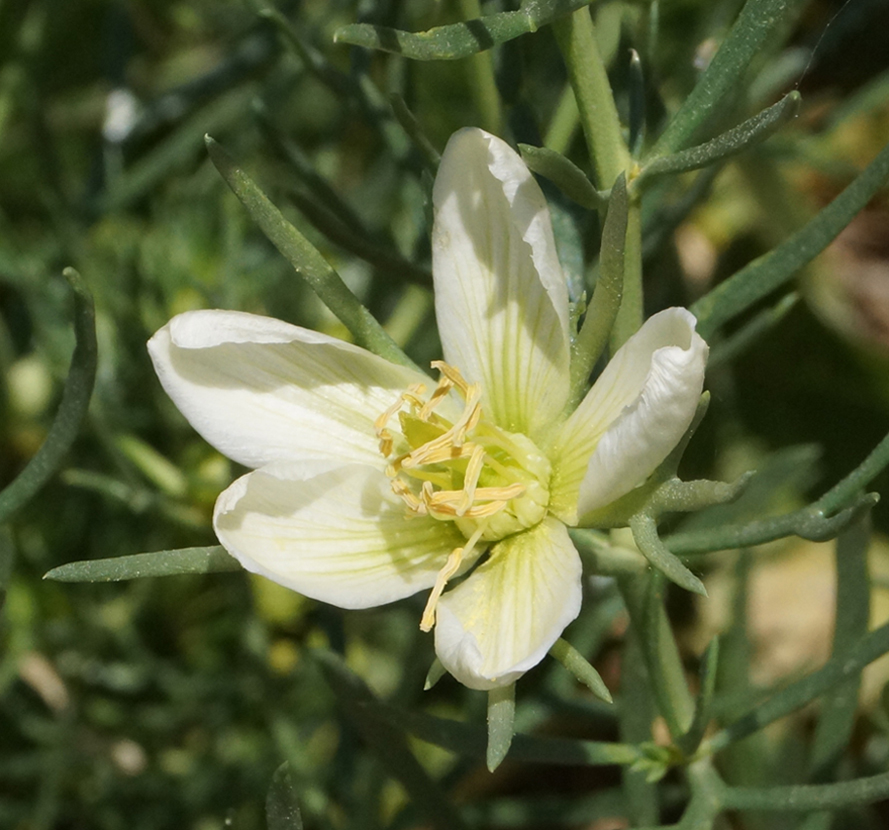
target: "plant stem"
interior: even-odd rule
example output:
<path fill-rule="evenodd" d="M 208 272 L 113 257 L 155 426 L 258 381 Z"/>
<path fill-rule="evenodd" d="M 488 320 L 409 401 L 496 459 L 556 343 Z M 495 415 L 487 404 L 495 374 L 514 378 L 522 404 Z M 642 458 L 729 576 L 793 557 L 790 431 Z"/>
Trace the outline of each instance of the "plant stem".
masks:
<path fill-rule="evenodd" d="M 484 129 L 497 135 L 502 134 L 502 109 L 496 84 L 491 50 L 485 50 L 468 57 L 468 71 L 471 91 Z M 479 0 L 460 0 L 460 10 L 464 19 L 471 20 L 482 17 Z"/>
<path fill-rule="evenodd" d="M 622 137 L 620 122 L 606 70 L 600 54 L 589 9 L 584 8 L 554 22 L 553 29 L 565 62 L 580 114 L 580 120 L 595 170 L 599 189 L 609 189 L 619 173 L 627 168 L 630 162 L 629 153 Z"/>

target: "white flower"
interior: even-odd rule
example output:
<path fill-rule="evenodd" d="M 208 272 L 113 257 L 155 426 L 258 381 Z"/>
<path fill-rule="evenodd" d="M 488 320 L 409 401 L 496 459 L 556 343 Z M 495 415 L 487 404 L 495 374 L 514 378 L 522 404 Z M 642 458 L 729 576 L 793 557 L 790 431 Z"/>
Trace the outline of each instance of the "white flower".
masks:
<path fill-rule="evenodd" d="M 269 318 L 228 311 L 196 311 L 177 316 L 151 339 L 149 349 L 162 385 L 196 430 L 228 457 L 253 469 L 219 495 L 213 523 L 221 544 L 247 568 L 310 597 L 346 608 L 377 606 L 432 588 L 421 624 L 425 630 L 435 624 L 435 649 L 445 668 L 469 688 L 488 689 L 508 684 L 539 662 L 578 613 L 581 600 L 581 562 L 566 529 L 644 482 L 688 429 L 701 393 L 707 350 L 689 311 L 673 308 L 653 316 L 615 356 L 577 409 L 569 414 L 569 304 L 544 196 L 521 160 L 503 141 L 478 129 L 464 129 L 450 138 L 434 186 L 433 266 L 436 310 L 445 359 L 434 363 L 439 382 L 334 338 Z M 443 593 L 448 581 L 468 570 L 487 554 L 467 579 Z"/>

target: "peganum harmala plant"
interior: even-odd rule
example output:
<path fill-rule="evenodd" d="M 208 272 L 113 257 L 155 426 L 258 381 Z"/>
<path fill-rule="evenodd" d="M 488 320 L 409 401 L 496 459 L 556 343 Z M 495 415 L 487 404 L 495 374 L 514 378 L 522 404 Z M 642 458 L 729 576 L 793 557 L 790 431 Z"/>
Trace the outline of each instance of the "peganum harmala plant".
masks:
<path fill-rule="evenodd" d="M 765 94 L 750 79 L 763 76 L 805 5 L 791 0 L 746 0 L 686 98 L 670 115 L 649 124 L 657 89 L 645 76 L 657 63 L 659 2 L 626 5 L 624 26 L 635 52 L 615 51 L 621 84 L 613 86 L 602 49 L 608 6 L 540 0 L 513 7 L 460 2 L 463 19 L 415 34 L 378 23 L 352 23 L 337 30 L 336 43 L 389 53 L 393 73 L 411 74 L 412 62 L 466 61 L 476 117 L 448 116 L 462 128 L 442 151 L 403 95 L 384 96 L 360 52 L 350 73 L 336 66 L 285 13 L 264 7 L 259 14 L 317 83 L 365 116 L 384 151 L 421 185 L 433 212 L 431 274 L 422 242 L 412 257 L 367 229 L 262 106 L 256 121 L 301 185 L 292 198 L 321 237 L 294 226 L 218 142 L 206 139 L 210 159 L 251 217 L 358 345 L 254 314 L 189 310 L 152 338 L 152 358 L 166 390 L 193 425 L 227 456 L 254 469 L 219 497 L 214 527 L 223 546 L 195 547 L 63 564 L 46 575 L 61 581 L 105 581 L 250 568 L 306 595 L 347 607 L 366 607 L 432 589 L 418 624 L 435 631 L 438 660 L 429 668 L 428 688 L 448 671 L 470 688 L 487 690 L 487 729 L 380 698 L 329 648 L 314 656 L 352 726 L 407 793 L 409 805 L 391 824 L 417 820 L 439 828 L 498 825 L 482 804 L 456 805 L 446 794 L 451 781 L 419 763 L 410 735 L 496 769 L 502 762 L 621 767 L 621 786 L 595 789 L 577 813 L 567 795 L 550 811 L 555 824 L 619 815 L 632 827 L 725 827 L 726 816 L 762 811 L 801 814 L 804 827 L 828 827 L 836 811 L 889 798 L 889 772 L 835 781 L 853 726 L 862 669 L 889 651 L 889 625 L 867 631 L 869 514 L 878 497 L 866 490 L 889 463 L 889 436 L 812 503 L 758 517 L 750 502 L 776 500 L 786 479 L 765 470 L 727 482 L 679 478 L 680 461 L 705 419 L 709 396 L 700 389 L 710 343 L 709 367 L 728 364 L 757 338 L 780 327 L 793 304 L 792 281 L 876 195 L 889 177 L 889 145 L 829 204 L 775 247 L 700 296 L 687 310 L 655 308 L 642 289 L 647 246 L 683 221 L 724 163 L 780 131 L 799 111 L 800 95 L 792 91 L 747 118 Z M 666 607 L 670 584 L 705 597 L 702 555 L 748 548 L 792 536 L 836 543 L 837 601 L 833 655 L 823 667 L 734 710 L 720 704 L 725 642 L 713 640 L 690 675 Z M 77 349 L 57 421 L 44 448 L 0 498 L 7 519 L 59 467 L 86 412 L 96 364 L 91 307 L 78 276 L 68 273 L 77 295 Z M 445 360 L 433 363 L 441 379 L 430 382 L 392 318 L 408 315 L 410 335 L 422 327 L 427 307 L 407 294 L 383 326 L 320 250 L 322 236 L 392 281 L 433 287 Z M 764 788 L 730 782 L 723 760 L 743 740 L 817 699 L 822 701 L 804 781 Z M 621 741 L 545 736 L 534 729 L 533 705 L 560 691 L 565 709 L 573 701 L 562 679 L 533 694 L 523 715 L 520 677 L 549 654 L 598 699 L 577 704 L 615 724 Z M 542 139 L 527 126 L 534 106 L 513 83 L 522 52 L 560 55 L 567 84 Z M 627 612 L 617 695 L 590 663 L 611 620 Z M 275 775 L 266 806 L 269 828 L 299 828 L 298 791 L 284 768 Z M 580 557 L 601 586 L 581 612 Z M 581 130 L 587 153 L 571 153 L 573 129 Z M 545 180 L 556 221 L 529 169 Z M 669 202 L 678 181 L 689 198 Z"/>

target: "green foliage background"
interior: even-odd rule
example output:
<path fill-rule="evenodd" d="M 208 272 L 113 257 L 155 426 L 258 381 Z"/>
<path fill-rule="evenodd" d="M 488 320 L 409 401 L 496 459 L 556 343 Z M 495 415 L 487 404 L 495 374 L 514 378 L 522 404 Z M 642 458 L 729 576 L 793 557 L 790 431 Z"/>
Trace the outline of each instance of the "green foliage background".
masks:
<path fill-rule="evenodd" d="M 471 3 L 321 0 L 279 4 L 302 44 L 296 48 L 257 3 L 226 0 L 0 1 L 0 481 L 10 482 L 40 446 L 55 413 L 73 349 L 71 293 L 60 272 L 75 265 L 96 301 L 99 365 L 89 416 L 63 467 L 0 535 L 4 608 L 0 677 L 0 826 L 28 830 L 266 827 L 265 795 L 276 769 L 287 760 L 307 828 L 422 827 L 424 809 L 446 790 L 473 827 L 574 827 L 626 812 L 614 768 L 509 766 L 490 778 L 474 750 L 456 756 L 426 744 L 412 744 L 423 766 L 413 779 L 382 763 L 370 737 L 352 724 L 311 648 L 331 649 L 390 704 L 480 724 L 484 721 L 485 698 L 448 681 L 421 692 L 433 647 L 415 628 L 423 601 L 346 615 L 240 573 L 73 585 L 42 580 L 43 573 L 66 562 L 216 543 L 209 525 L 213 501 L 238 471 L 199 439 L 167 399 L 153 375 L 144 342 L 175 313 L 192 308 L 228 308 L 264 313 L 344 337 L 346 333 L 255 226 L 206 156 L 204 133 L 217 138 L 326 257 L 408 353 L 420 364 L 437 356 L 428 277 L 429 170 L 390 109 L 388 93 L 401 94 L 438 151 L 456 128 L 491 121 L 472 60 L 423 63 L 332 43 L 336 28 L 361 20 L 417 31 L 464 18 Z M 805 95 L 801 118 L 706 181 L 675 176 L 656 186 L 645 222 L 646 308 L 685 304 L 794 232 L 878 153 L 889 137 L 889 67 L 883 41 L 887 14 L 880 2 L 815 0 L 753 66 L 745 98 L 709 134 L 734 125 L 797 86 Z M 779 513 L 819 494 L 854 468 L 889 430 L 889 312 L 857 297 L 842 274 L 879 262 L 889 282 L 886 203 L 876 201 L 854 241 L 809 269 L 802 284 L 806 300 L 711 376 L 712 407 L 683 464 L 687 475 L 726 478 L 763 464 L 772 450 L 789 471 L 759 510 Z M 741 4 L 737 0 L 661 2 L 658 47 L 645 53 L 649 3 L 597 3 L 594 12 L 620 110 L 629 117 L 627 47 L 637 46 L 646 57 L 648 131 L 652 136 L 693 87 L 710 38 L 721 40 Z M 554 145 L 589 172 L 581 134 L 564 114 L 565 71 L 549 28 L 495 49 L 503 132 L 518 143 Z M 609 741 L 618 737 L 614 709 L 595 701 L 548 660 L 519 684 L 519 730 Z M 803 721 L 777 738 L 757 737 L 738 745 L 723 770 L 738 783 L 806 782 L 811 723 Z M 604 672 L 616 660 L 622 606 L 611 588 L 597 584 L 568 639 Z M 599 247 L 598 220 L 547 184 L 564 262 L 577 295 Z M 879 773 L 889 760 L 889 716 L 881 703 L 863 713 L 839 768 L 843 777 Z M 111 91 L 125 90 L 136 110 L 125 136 L 108 132 Z M 727 667 L 719 712 L 741 711 L 764 691 L 733 686 Z M 693 632 L 697 615 L 686 595 L 676 594 L 671 605 L 678 626 Z M 889 814 L 881 808 L 851 812 L 842 826 L 880 827 Z M 661 816 L 674 821 L 684 797 L 679 781 L 667 780 Z M 697 280 L 688 240 L 704 241 L 711 264 Z M 786 817 L 755 814 L 731 826 L 786 827 Z M 740 671 L 747 646 L 738 616 L 731 664 Z M 872 511 L 875 530 L 886 533 L 889 514 L 883 504 Z M 838 315 L 826 294 L 860 315 Z M 683 657 L 695 669 L 700 655 L 689 646 Z M 870 488 L 885 493 L 885 472 Z M 483 12 L 510 9 L 494 1 Z"/>

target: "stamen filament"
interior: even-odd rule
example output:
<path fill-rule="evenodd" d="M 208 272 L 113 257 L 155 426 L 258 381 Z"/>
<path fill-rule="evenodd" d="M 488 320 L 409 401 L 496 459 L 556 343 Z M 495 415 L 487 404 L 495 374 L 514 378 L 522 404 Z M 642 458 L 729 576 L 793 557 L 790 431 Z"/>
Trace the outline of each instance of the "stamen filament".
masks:
<path fill-rule="evenodd" d="M 457 508 L 457 516 L 463 516 L 472 503 L 474 499 L 479 478 L 482 470 L 485 457 L 485 448 L 479 445 L 474 445 L 464 478 L 464 484 L 461 498 Z M 464 445 L 465 448 L 473 445 Z"/>
<path fill-rule="evenodd" d="M 471 554 L 475 546 L 483 533 L 487 523 L 482 523 L 468 540 L 465 546 L 454 549 L 448 558 L 444 566 L 439 572 L 432 590 L 426 604 L 420 623 L 420 629 L 424 632 L 430 631 L 435 624 L 436 606 L 450 578 L 456 574 L 465 557 Z"/>

